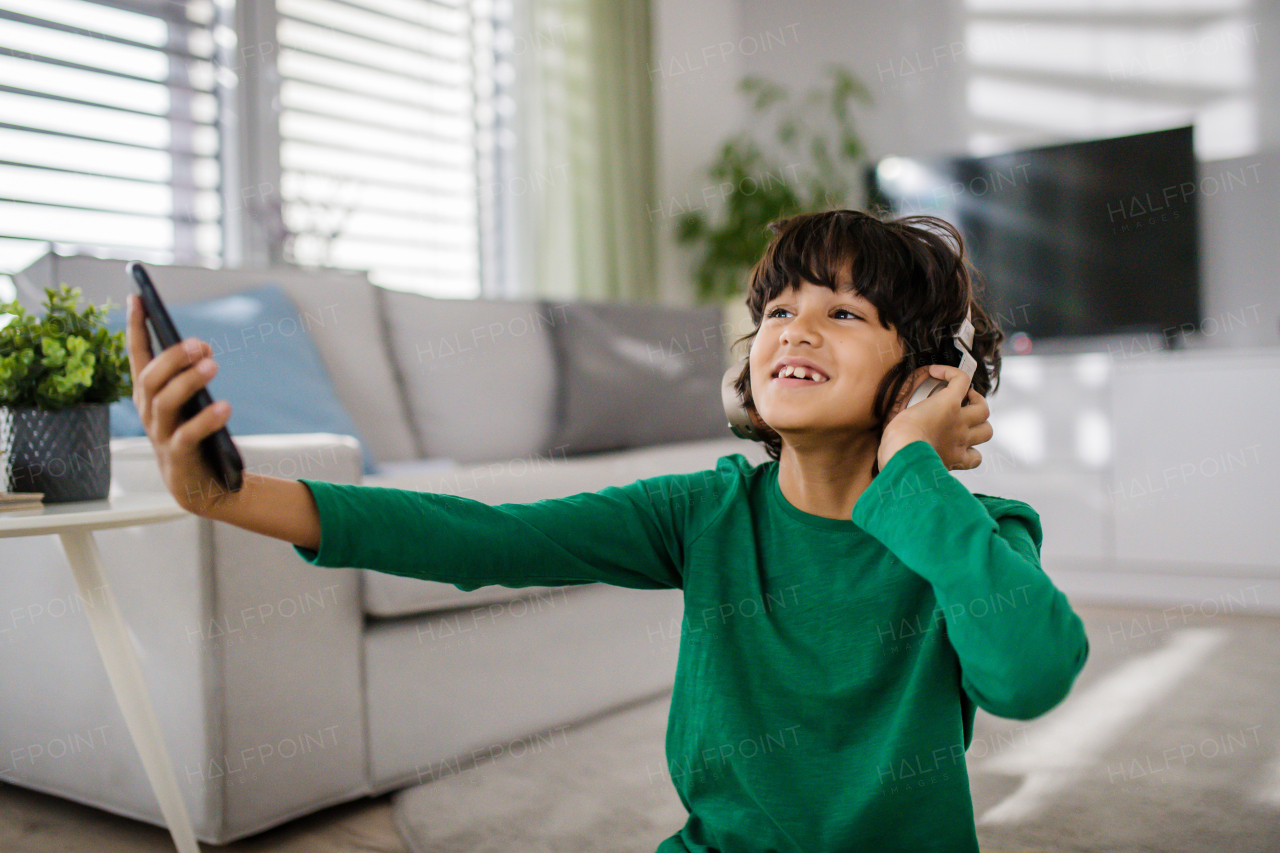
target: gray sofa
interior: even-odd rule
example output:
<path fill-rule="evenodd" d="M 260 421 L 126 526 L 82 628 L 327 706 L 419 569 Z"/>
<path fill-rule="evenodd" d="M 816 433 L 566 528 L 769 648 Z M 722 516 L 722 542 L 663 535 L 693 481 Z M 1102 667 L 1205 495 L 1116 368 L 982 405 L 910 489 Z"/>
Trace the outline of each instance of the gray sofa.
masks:
<path fill-rule="evenodd" d="M 460 591 L 455 586 L 353 569 L 318 569 L 301 561 L 288 543 L 189 515 L 174 522 L 97 533 L 111 587 L 129 626 L 197 835 L 205 843 L 224 844 L 335 803 L 419 783 L 544 743 L 546 732 L 672 688 L 682 612 L 681 591 L 639 591 L 601 585 Z M 763 447 L 732 437 L 718 412 L 719 378 L 739 329 L 713 307 L 686 309 L 598 304 L 436 299 L 374 287 L 359 273 L 289 270 L 252 272 L 154 266 L 152 276 L 170 304 L 199 301 L 275 282 L 303 313 L 337 318 L 309 330 L 340 398 L 381 469 L 365 477 L 356 438 L 330 433 L 235 435 L 247 469 L 260 473 L 456 494 L 493 504 L 561 497 L 662 474 L 703 470 L 731 452 L 764 462 Z M 56 536 L 0 540 L 0 683 L 0 727 L 4 735 L 0 779 L 159 825 L 162 817 L 102 667 L 80 601 Z M 121 261 L 47 256 L 17 278 L 20 301 L 37 311 L 46 286 L 78 285 L 94 303 L 123 302 L 128 286 Z M 112 493 L 164 489 L 146 437 L 111 439 Z M 432 535 L 423 537 L 423 561 L 429 565 Z"/>

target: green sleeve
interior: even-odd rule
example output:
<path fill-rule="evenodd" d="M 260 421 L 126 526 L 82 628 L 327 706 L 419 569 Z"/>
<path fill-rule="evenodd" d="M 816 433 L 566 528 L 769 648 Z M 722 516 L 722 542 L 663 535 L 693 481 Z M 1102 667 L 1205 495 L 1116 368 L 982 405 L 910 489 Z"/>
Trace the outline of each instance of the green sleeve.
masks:
<path fill-rule="evenodd" d="M 1066 696 L 1088 657 L 1089 646 L 1083 622 L 1041 568 L 1039 552 L 1042 536 L 1039 516 L 1031 507 L 1019 501 L 991 499 L 1001 506 L 998 523 L 986 506 L 949 472 L 932 446 L 922 439 L 899 449 L 855 504 L 852 520 L 885 545 L 905 565 L 931 583 L 951 643 L 961 663 L 962 687 L 978 706 L 997 716 L 1026 720 L 1048 712 Z"/>
<path fill-rule="evenodd" d="M 320 515 L 321 541 L 318 551 L 294 545 L 299 556 L 311 565 L 370 569 L 385 573 L 449 583 L 466 592 L 491 584 L 512 587 L 577 585 L 597 582 L 637 589 L 683 588 L 683 541 L 710 504 L 700 493 L 716 480 L 715 470 L 693 474 L 667 475 L 562 498 L 495 505 L 455 495 L 301 479 L 313 495 Z"/>

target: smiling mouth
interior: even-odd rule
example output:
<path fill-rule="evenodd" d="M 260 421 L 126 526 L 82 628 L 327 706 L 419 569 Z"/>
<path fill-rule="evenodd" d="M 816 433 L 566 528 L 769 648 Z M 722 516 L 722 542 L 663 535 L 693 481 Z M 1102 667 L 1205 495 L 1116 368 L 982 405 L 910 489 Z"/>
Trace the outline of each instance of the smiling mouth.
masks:
<path fill-rule="evenodd" d="M 809 366 L 798 366 L 785 364 L 772 375 L 773 379 L 790 378 L 794 377 L 819 383 L 830 381 L 830 377 L 822 370 Z"/>
<path fill-rule="evenodd" d="M 791 377 L 774 377 L 772 381 L 776 382 L 786 387 L 797 386 L 795 387 L 806 386 L 811 386 L 816 387 L 827 384 L 830 380 L 822 381 L 817 381 L 805 378 Z"/>

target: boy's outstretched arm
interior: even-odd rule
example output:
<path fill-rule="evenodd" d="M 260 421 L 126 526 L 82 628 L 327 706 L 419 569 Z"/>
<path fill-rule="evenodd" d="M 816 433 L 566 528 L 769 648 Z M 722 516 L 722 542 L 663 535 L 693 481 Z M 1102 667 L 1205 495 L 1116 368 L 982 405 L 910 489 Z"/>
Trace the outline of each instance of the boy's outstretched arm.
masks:
<path fill-rule="evenodd" d="M 683 588 L 683 547 L 693 527 L 700 527 L 717 502 L 709 499 L 733 465 L 722 458 L 717 470 L 659 476 L 561 498 L 494 505 L 456 495 L 301 479 L 295 485 L 309 493 L 319 520 L 318 538 L 303 524 L 296 528 L 302 535 L 294 544 L 299 557 L 315 566 L 371 569 L 385 573 L 450 583 L 467 592 L 488 585 L 519 587 L 603 583 L 638 589 Z M 272 533 L 247 519 L 254 500 L 243 503 L 245 516 L 227 520 L 275 536 L 285 528 L 278 520 Z M 288 500 L 297 500 L 289 489 Z"/>
<path fill-rule="evenodd" d="M 979 706 L 997 716 L 1025 720 L 1045 713 L 1064 699 L 1088 657 L 1089 646 L 1083 622 L 1041 568 L 1039 554 L 1042 533 L 1038 514 L 1024 503 L 1011 501 L 997 522 L 981 501 L 949 472 L 930 443 L 920 440 L 899 449 L 855 504 L 851 519 L 881 542 L 908 567 L 931 583 L 947 635 L 960 660 L 963 688 Z"/>
<path fill-rule="evenodd" d="M 363 568 L 449 582 L 468 590 L 491 584 L 526 586 L 602 582 L 642 588 L 681 587 L 683 532 L 698 503 L 679 490 L 684 480 L 715 482 L 716 471 L 659 477 L 559 500 L 493 507 L 471 499 L 402 490 L 245 474 L 240 492 L 208 488 L 217 480 L 199 448 L 200 442 L 227 422 L 231 408 L 222 400 L 183 422 L 179 408 L 217 372 L 209 343 L 191 338 L 153 355 L 138 296 L 130 295 L 127 336 L 135 405 L 154 449 L 163 481 L 180 506 L 192 513 L 292 543 L 301 557 L 314 565 Z"/>
<path fill-rule="evenodd" d="M 256 533 L 284 540 L 298 546 L 314 549 L 318 548 L 321 538 L 321 519 L 311 491 L 300 481 L 253 474 L 247 471 L 243 475 L 242 489 L 238 492 L 228 493 L 209 509 L 200 513 L 205 517 L 231 524 Z"/>

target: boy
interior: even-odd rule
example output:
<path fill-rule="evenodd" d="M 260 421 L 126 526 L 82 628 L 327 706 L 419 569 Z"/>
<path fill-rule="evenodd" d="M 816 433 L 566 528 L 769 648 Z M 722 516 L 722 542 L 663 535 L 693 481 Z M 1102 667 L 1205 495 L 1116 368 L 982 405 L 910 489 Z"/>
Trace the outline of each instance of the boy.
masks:
<path fill-rule="evenodd" d="M 451 583 L 467 592 L 493 583 L 513 587 L 606 583 L 637 589 L 682 588 L 686 608 L 665 746 L 674 784 L 689 814 L 686 824 L 661 844 L 657 853 L 819 853 L 860 850 L 979 851 L 965 763 L 976 707 L 1024 721 L 1044 713 L 1062 701 L 1089 655 L 1083 624 L 1039 566 L 1041 531 L 1038 514 L 1024 502 L 971 493 L 948 472 L 981 464 L 975 445 L 992 438 L 985 398 L 999 372 L 1000 332 L 972 296 L 960 234 L 942 220 L 915 216 L 889 222 L 848 210 L 808 214 L 774 224 L 777 236 L 753 272 L 747 300 L 756 329 L 737 387 L 773 461 L 752 467 L 740 453 L 720 458 L 714 470 L 652 478 L 559 499 L 493 506 L 458 496 L 250 475 L 241 492 L 203 497 L 209 477 L 196 445 L 229 416 L 214 405 L 178 427 L 176 411 L 211 375 L 183 368 L 208 345 L 175 346 L 153 358 L 132 296 L 129 332 L 136 402 L 170 491 L 189 511 L 294 543 L 300 557 L 316 566 L 364 568 Z M 974 321 L 975 378 L 939 361 L 966 312 Z M 909 410 L 903 404 L 927 375 L 946 381 L 946 386 Z"/>

